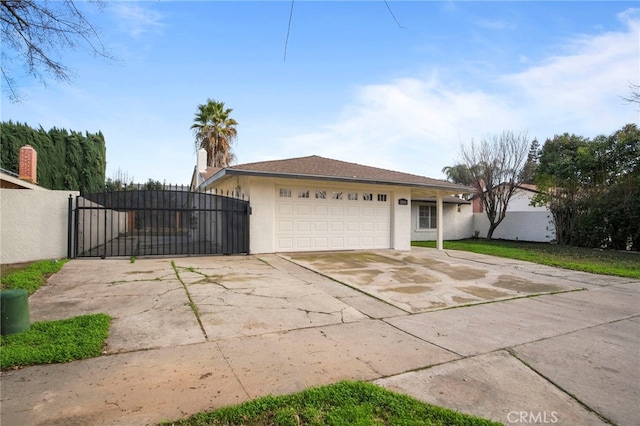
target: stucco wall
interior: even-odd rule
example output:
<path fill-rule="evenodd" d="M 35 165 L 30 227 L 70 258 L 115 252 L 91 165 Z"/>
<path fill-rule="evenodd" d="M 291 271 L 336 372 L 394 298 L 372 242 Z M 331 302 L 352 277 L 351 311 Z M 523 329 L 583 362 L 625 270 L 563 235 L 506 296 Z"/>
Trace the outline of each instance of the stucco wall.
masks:
<path fill-rule="evenodd" d="M 552 219 L 551 213 L 543 209 L 539 211 L 519 212 L 507 212 L 505 218 L 495 230 L 493 236 L 494 239 L 501 239 L 540 242 L 549 242 L 555 240 L 555 228 Z M 473 224 L 474 230 L 479 230 L 479 237 L 486 237 L 489 226 L 489 222 L 485 213 L 475 213 L 473 216 Z"/>
<path fill-rule="evenodd" d="M 251 253 L 274 253 L 275 219 L 275 181 L 270 179 L 251 178 L 245 185 L 249 188 L 251 212 L 250 221 L 250 247 Z"/>
<path fill-rule="evenodd" d="M 535 207 L 530 205 L 532 199 L 535 194 L 534 192 L 528 191 L 519 190 L 514 193 L 509 202 L 507 212 L 523 212 L 540 211 L 544 211 L 547 209 L 544 207 Z"/>
<path fill-rule="evenodd" d="M 67 256 L 67 243 L 68 199 L 69 195 L 78 196 L 78 191 L 42 191 L 11 189 L 0 189 L 0 263 L 4 264 L 49 259 L 63 258 Z"/>
<path fill-rule="evenodd" d="M 443 240 L 457 240 L 471 237 L 473 234 L 473 217 L 471 204 L 461 204 L 458 211 L 458 205 L 446 203 L 443 206 Z M 435 202 L 413 202 L 411 206 L 411 241 L 435 241 L 437 236 L 437 229 L 419 229 L 418 222 L 419 205 L 431 205 L 435 206 Z"/>
<path fill-rule="evenodd" d="M 521 190 L 514 193 L 509 202 L 505 218 L 496 229 L 492 238 L 499 239 L 516 240 L 538 242 L 549 242 L 555 240 L 555 229 L 550 211 L 544 206 L 531 206 L 530 202 L 535 193 L 531 191 L 525 191 Z M 485 213 L 475 213 L 473 216 L 473 231 L 479 231 L 479 237 L 486 237 L 489 226 L 489 222 Z"/>

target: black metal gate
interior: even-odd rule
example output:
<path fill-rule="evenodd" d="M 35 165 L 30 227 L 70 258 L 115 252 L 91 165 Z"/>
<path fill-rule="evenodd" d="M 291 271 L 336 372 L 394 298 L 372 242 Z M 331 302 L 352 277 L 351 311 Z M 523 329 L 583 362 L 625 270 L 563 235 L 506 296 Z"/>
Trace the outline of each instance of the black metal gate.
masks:
<path fill-rule="evenodd" d="M 69 199 L 69 226 L 68 253 L 69 257 L 152 256 L 173 255 L 200 255 L 249 253 L 249 220 L 250 208 L 249 201 L 208 192 L 193 192 L 176 187 L 172 189 L 139 189 L 87 194 L 76 197 L 74 208 L 73 198 Z"/>

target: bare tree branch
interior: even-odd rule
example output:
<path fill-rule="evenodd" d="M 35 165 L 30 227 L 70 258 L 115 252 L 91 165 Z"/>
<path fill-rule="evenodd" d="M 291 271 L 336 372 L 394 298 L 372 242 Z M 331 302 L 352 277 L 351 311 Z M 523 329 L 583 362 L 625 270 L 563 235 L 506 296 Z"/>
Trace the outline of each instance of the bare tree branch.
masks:
<path fill-rule="evenodd" d="M 629 97 L 623 97 L 623 99 L 629 103 L 640 103 L 640 85 L 636 85 L 631 83 L 629 85 L 630 93 Z"/>
<path fill-rule="evenodd" d="M 479 196 L 490 224 L 486 238 L 491 239 L 494 231 L 505 217 L 509 201 L 518 187 L 522 183 L 523 175 L 522 171 L 526 162 L 529 149 L 529 140 L 526 132 L 517 133 L 506 131 L 499 135 L 494 135 L 479 142 L 471 141 L 470 146 L 462 146 L 460 152 L 461 162 L 471 174 L 473 184 L 476 188 L 476 196 Z"/>
<path fill-rule="evenodd" d="M 0 40 L 3 46 L 0 56 L 3 83 L 8 91 L 7 97 L 14 102 L 20 101 L 20 94 L 15 81 L 13 65 L 22 66 L 27 74 L 38 79 L 46 85 L 45 74 L 59 81 L 71 81 L 72 71 L 63 62 L 60 54 L 63 50 L 85 47 L 96 56 L 113 59 L 104 46 L 96 29 L 76 6 L 74 0 L 53 1 L 49 0 L 0 0 Z M 91 3 L 101 7 L 101 0 L 92 0 Z"/>

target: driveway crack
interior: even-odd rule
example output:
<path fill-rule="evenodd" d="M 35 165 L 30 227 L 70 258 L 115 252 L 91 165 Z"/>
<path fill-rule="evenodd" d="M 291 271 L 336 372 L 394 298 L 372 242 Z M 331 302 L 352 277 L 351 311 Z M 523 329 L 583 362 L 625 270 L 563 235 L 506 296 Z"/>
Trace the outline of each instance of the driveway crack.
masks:
<path fill-rule="evenodd" d="M 182 285 L 189 301 L 189 304 L 197 320 L 206 341 L 210 340 L 209 339 L 206 332 L 200 317 L 198 309 L 196 305 L 193 300 L 188 288 L 180 276 L 178 268 L 172 259 L 171 264 L 174 270 L 176 276 L 178 280 Z"/>
<path fill-rule="evenodd" d="M 581 400 L 574 394 L 570 392 L 548 377 L 528 363 L 520 357 L 518 355 L 513 348 L 504 348 L 510 355 L 539 376 L 556 388 L 567 395 L 585 409 L 595 415 L 603 421 L 609 424 L 615 425 L 615 422 L 614 422 L 585 403 Z"/>

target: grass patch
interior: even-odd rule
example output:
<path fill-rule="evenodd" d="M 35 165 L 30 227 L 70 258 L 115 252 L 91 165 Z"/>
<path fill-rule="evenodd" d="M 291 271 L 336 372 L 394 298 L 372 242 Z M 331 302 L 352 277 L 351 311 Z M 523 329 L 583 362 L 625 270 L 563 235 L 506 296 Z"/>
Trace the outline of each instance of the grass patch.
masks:
<path fill-rule="evenodd" d="M 2 369 L 33 365 L 59 363 L 94 357 L 101 355 L 111 322 L 111 317 L 105 314 L 92 314 L 56 321 L 35 322 L 31 325 L 30 329 L 20 333 L 0 336 L 0 365 Z"/>
<path fill-rule="evenodd" d="M 493 422 L 424 403 L 407 396 L 392 392 L 378 386 L 364 382 L 352 382 L 344 381 L 328 386 L 313 387 L 292 395 L 263 397 L 237 405 L 208 412 L 202 412 L 186 419 L 161 423 L 161 425 L 189 425 L 193 426 L 212 425 L 357 425 L 363 426 L 368 425 L 490 425 L 499 424 Z"/>
<path fill-rule="evenodd" d="M 444 241 L 444 249 L 455 250 L 460 250 L 520 260 L 567 269 L 606 275 L 610 275 L 631 278 L 640 279 L 640 253 L 566 246 L 544 243 L 534 243 L 497 240 L 462 240 L 458 241 Z M 411 242 L 415 246 L 435 248 L 435 241 Z"/>
<path fill-rule="evenodd" d="M 2 276 L 1 281 L 1 289 L 23 289 L 27 291 L 30 296 L 43 285 L 48 277 L 59 271 L 69 259 L 62 259 L 60 260 L 46 260 L 37 262 L 30 265 L 23 269 Z"/>

